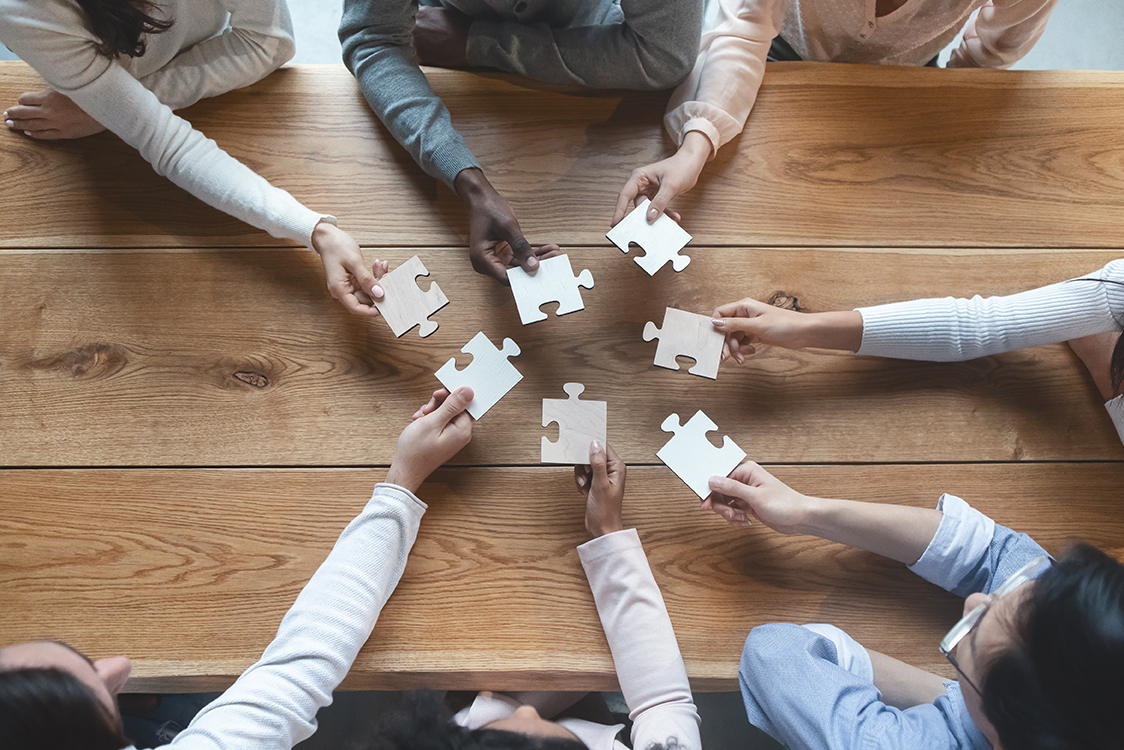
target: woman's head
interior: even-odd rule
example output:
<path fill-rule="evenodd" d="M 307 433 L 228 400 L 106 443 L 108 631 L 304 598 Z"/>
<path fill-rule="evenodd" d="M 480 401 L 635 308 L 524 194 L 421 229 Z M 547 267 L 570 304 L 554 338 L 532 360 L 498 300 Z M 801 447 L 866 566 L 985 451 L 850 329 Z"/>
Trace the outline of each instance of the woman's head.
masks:
<path fill-rule="evenodd" d="M 56 748 L 60 750 L 118 750 L 129 745 L 124 735 L 114 697 L 124 684 L 130 669 L 129 660 L 119 657 L 93 662 L 65 644 L 43 640 L 0 649 L 0 747 L 13 750 L 31 750 L 35 748 Z"/>
<path fill-rule="evenodd" d="M 994 604 L 977 626 L 976 639 L 967 638 L 958 651 L 965 675 L 983 692 L 977 696 L 969 685 L 962 688 L 971 714 L 980 713 L 990 727 L 984 730 L 1005 750 L 1061 750 L 1071 748 L 1104 750 L 1120 748 L 1124 731 L 1124 566 L 1093 547 L 1079 544 L 1036 579 Z"/>
<path fill-rule="evenodd" d="M 498 726 L 489 725 L 481 729 L 471 730 L 456 725 L 450 712 L 438 694 L 425 690 L 406 693 L 398 710 L 385 718 L 377 725 L 368 750 L 585 750 L 585 745 L 556 724 L 544 721 L 530 708 L 520 709 L 524 713 L 512 717 L 516 723 L 497 722 Z"/>
<path fill-rule="evenodd" d="M 97 51 L 104 56 L 113 58 L 123 55 L 134 57 L 141 57 L 146 51 L 145 35 L 162 33 L 172 27 L 175 20 L 158 18 L 159 6 L 150 0 L 76 0 L 87 16 L 91 31 L 101 40 Z"/>

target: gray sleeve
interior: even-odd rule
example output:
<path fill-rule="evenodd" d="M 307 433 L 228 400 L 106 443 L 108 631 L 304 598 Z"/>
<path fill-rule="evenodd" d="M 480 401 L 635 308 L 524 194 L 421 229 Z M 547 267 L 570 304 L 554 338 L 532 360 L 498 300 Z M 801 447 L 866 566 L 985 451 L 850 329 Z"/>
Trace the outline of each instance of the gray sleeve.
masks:
<path fill-rule="evenodd" d="M 474 67 L 485 66 L 523 75 L 531 79 L 554 83 L 577 84 L 593 88 L 623 88 L 641 90 L 659 90 L 675 87 L 688 76 L 698 54 L 701 32 L 702 0 L 621 0 L 622 21 L 613 23 L 557 28 L 542 23 L 530 24 L 507 22 L 474 21 L 470 30 L 467 61 Z"/>
<path fill-rule="evenodd" d="M 377 116 L 426 173 L 443 181 L 451 188 L 458 173 L 464 169 L 479 166 L 460 134 L 453 128 L 448 110 L 432 90 L 417 63 L 412 36 L 418 0 L 345 0 L 339 35 L 342 46 L 344 63 L 356 78 L 365 97 Z"/>

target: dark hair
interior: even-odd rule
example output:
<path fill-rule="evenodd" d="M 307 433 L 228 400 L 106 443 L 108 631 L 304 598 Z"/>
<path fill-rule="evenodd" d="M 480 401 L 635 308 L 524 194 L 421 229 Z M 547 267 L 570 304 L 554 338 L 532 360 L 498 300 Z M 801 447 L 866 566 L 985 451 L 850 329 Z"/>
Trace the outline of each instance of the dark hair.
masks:
<path fill-rule="evenodd" d="M 582 742 L 566 739 L 533 737 L 513 732 L 486 729 L 470 730 L 455 723 L 451 712 L 437 693 L 427 690 L 406 692 L 397 710 L 384 718 L 375 726 L 373 739 L 365 746 L 365 750 L 587 750 Z"/>
<path fill-rule="evenodd" d="M 1120 750 L 1124 738 L 1124 566 L 1096 548 L 1083 544 L 1075 546 L 1035 581 L 1027 599 L 1015 617 L 1015 646 L 995 657 L 982 684 L 983 709 L 1005 750 Z"/>
<path fill-rule="evenodd" d="M 119 750 L 130 744 L 124 735 L 120 719 L 110 713 L 102 702 L 90 688 L 69 672 L 53 668 L 26 668 L 0 672 L 0 746 L 6 750 Z"/>
<path fill-rule="evenodd" d="M 162 20 L 153 15 L 160 7 L 150 0 L 76 0 L 87 16 L 91 29 L 101 42 L 97 49 L 100 54 L 112 58 L 124 55 L 135 58 L 143 55 L 146 50 L 145 34 L 159 34 L 168 30 L 174 25 L 174 19 Z"/>
<path fill-rule="evenodd" d="M 1121 386 L 1124 381 L 1124 334 L 1117 341 L 1112 353 L 1110 363 L 1110 373 L 1111 383 L 1114 394 L 1120 392 Z"/>

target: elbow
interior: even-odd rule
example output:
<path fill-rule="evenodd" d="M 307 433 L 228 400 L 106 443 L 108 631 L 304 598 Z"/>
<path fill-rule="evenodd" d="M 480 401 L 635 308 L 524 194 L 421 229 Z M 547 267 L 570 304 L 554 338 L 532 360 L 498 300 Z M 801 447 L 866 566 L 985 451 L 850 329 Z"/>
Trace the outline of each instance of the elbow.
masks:
<path fill-rule="evenodd" d="M 770 679 L 774 679 L 781 666 L 780 662 L 785 661 L 786 652 L 790 652 L 794 630 L 804 630 L 796 625 L 785 623 L 771 623 L 756 627 L 748 635 L 745 642 L 739 669 L 739 680 L 742 685 L 750 689 Z"/>
<path fill-rule="evenodd" d="M 644 72 L 644 79 L 648 84 L 645 88 L 652 91 L 671 89 L 683 82 L 692 71 L 698 52 L 693 46 L 689 53 L 685 50 L 661 50 L 658 54 L 649 54 L 643 64 Z"/>
<path fill-rule="evenodd" d="M 289 37 L 279 37 L 277 41 L 276 47 L 273 54 L 273 68 L 276 69 L 291 61 L 295 55 L 295 43 L 293 39 Z"/>

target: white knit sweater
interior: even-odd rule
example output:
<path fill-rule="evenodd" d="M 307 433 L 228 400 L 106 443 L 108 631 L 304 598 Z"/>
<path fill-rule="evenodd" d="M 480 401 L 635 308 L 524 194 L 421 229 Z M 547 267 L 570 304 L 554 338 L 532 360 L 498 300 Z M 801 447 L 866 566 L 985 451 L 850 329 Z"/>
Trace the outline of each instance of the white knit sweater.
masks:
<path fill-rule="evenodd" d="M 176 21 L 168 32 L 146 35 L 147 51 L 139 58 L 108 59 L 96 51 L 97 38 L 88 28 L 84 13 L 74 0 L 0 0 L 0 40 L 45 78 L 51 88 L 71 98 L 80 108 L 139 152 L 162 175 L 210 205 L 267 232 L 310 246 L 313 227 L 322 219 L 335 220 L 304 207 L 287 192 L 274 187 L 172 112 L 200 100 L 254 83 L 278 68 L 294 54 L 292 23 L 284 0 L 160 0 L 161 14 Z"/>
<path fill-rule="evenodd" d="M 665 127 L 679 145 L 687 132 L 698 131 L 708 136 L 715 151 L 742 131 L 756 98 L 772 39 L 780 34 L 803 59 L 811 61 L 924 66 L 965 29 L 964 39 L 949 61 L 949 67 L 1008 67 L 1027 53 L 1039 39 L 1057 0 L 910 0 L 889 15 L 875 16 L 876 0 L 712 0 L 719 4 L 715 21 L 702 35 L 700 52 L 691 75 L 673 93 L 665 118 Z M 969 16 L 979 8 L 979 15 L 969 21 Z"/>
<path fill-rule="evenodd" d="M 907 359 L 937 361 L 961 361 L 1037 345 L 1061 342 L 1094 334 L 1124 329 L 1124 260 L 1115 260 L 1090 275 L 1003 297 L 923 299 L 858 309 L 863 321 L 862 342 L 858 354 Z M 1120 436 L 1124 442 L 1124 396 L 1107 401 L 1106 407 Z"/>

